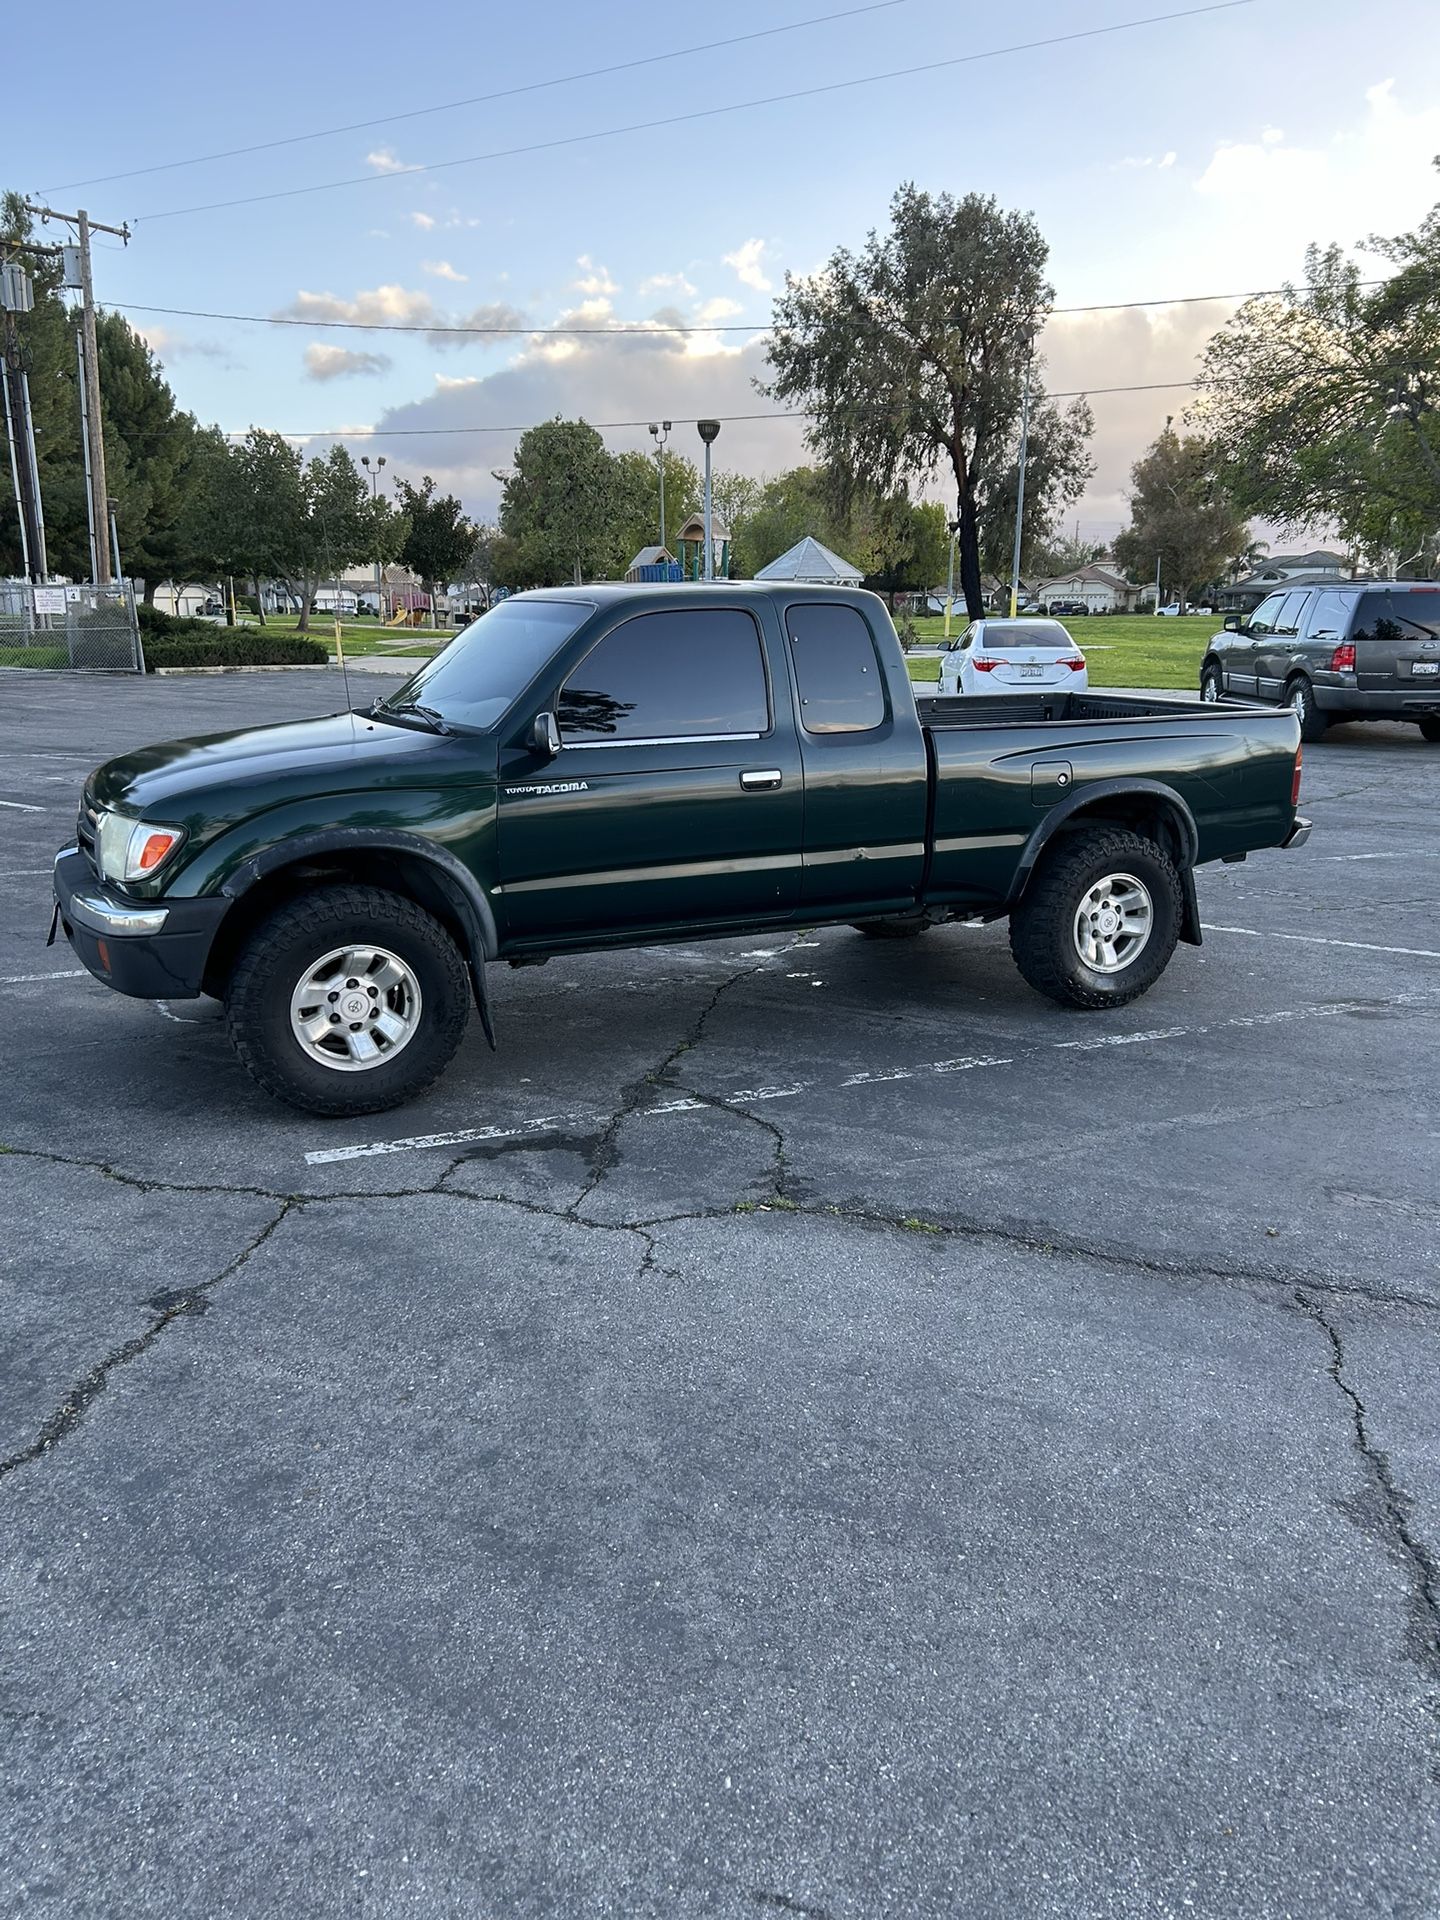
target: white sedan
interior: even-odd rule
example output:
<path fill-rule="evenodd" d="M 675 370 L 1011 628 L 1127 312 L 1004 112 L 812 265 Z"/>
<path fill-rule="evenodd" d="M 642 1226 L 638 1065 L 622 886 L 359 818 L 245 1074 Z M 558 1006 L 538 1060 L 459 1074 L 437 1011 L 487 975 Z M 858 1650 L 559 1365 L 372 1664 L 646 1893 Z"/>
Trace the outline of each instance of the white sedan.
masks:
<path fill-rule="evenodd" d="M 1089 685 L 1085 658 L 1063 625 L 1052 619 L 983 618 L 972 623 L 965 632 L 942 648 L 938 693 L 942 695 L 1008 694 L 1019 691 L 1081 691 Z"/>

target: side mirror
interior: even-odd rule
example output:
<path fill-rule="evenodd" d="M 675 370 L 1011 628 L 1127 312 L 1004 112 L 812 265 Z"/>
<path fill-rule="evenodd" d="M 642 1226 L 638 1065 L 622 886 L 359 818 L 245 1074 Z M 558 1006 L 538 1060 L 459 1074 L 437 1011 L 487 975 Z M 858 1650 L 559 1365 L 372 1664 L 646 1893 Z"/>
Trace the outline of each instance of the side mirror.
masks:
<path fill-rule="evenodd" d="M 1224 630 L 1228 632 L 1240 633 L 1246 630 L 1241 615 L 1232 613 L 1225 616 L 1223 624 Z"/>
<path fill-rule="evenodd" d="M 547 758 L 553 758 L 560 752 L 562 742 L 555 714 L 547 710 L 537 714 L 532 727 L 531 742 L 536 752 Z"/>

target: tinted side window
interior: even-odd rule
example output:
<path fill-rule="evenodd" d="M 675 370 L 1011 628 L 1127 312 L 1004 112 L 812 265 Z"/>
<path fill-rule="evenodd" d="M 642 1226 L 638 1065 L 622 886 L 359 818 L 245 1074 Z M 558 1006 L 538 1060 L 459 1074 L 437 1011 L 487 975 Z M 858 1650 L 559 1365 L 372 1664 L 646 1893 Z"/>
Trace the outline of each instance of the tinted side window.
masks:
<path fill-rule="evenodd" d="M 1319 638 L 1341 638 L 1345 634 L 1352 602 L 1349 596 L 1333 592 L 1322 592 L 1311 617 L 1310 628 L 1312 636 Z"/>
<path fill-rule="evenodd" d="M 882 724 L 887 710 L 878 656 L 867 624 L 855 608 L 838 604 L 819 604 L 790 606 L 785 617 L 799 691 L 801 725 L 813 734 L 870 730 Z"/>
<path fill-rule="evenodd" d="M 767 681 L 758 628 L 748 612 L 713 608 L 655 613 L 634 618 L 607 634 L 576 668 L 559 696 L 557 719 L 566 741 L 643 739 L 765 733 L 770 725 Z"/>
<path fill-rule="evenodd" d="M 1272 594 L 1262 601 L 1250 617 L 1249 624 L 1251 631 L 1257 633 L 1267 633 L 1275 630 L 1278 623 L 1278 617 L 1285 596 L 1281 594 Z"/>

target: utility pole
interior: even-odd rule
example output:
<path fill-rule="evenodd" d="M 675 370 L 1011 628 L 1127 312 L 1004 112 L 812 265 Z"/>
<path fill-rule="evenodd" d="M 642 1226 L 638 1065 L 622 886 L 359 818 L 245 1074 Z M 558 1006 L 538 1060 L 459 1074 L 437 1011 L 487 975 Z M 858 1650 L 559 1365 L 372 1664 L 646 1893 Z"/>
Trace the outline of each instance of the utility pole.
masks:
<path fill-rule="evenodd" d="M 666 544 L 665 487 L 664 450 L 673 423 L 667 420 L 658 424 L 650 422 L 648 430 L 656 442 L 659 480 L 659 544 L 663 550 Z"/>
<path fill-rule="evenodd" d="M 944 638 L 949 639 L 951 631 L 951 622 L 954 598 L 954 584 L 956 549 L 956 541 L 961 521 L 957 518 L 946 522 L 949 534 L 948 549 L 947 586 L 944 631 Z"/>
<path fill-rule="evenodd" d="M 96 325 L 90 243 L 93 230 L 113 234 L 128 245 L 129 225 L 117 227 L 91 221 L 84 208 L 71 215 L 26 200 L 25 210 L 45 221 L 55 219 L 78 227 L 79 279 L 82 298 L 82 333 L 92 516 L 97 557 L 95 576 L 97 584 L 107 584 L 112 578 L 111 539 L 103 439 Z"/>

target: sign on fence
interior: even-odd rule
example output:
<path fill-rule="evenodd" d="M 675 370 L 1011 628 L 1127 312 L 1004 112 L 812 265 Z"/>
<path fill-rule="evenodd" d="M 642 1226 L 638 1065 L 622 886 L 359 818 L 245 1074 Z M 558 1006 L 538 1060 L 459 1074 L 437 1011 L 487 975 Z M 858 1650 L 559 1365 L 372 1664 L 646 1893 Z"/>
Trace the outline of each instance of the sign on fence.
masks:
<path fill-rule="evenodd" d="M 0 667 L 82 669 L 96 671 L 141 672 L 144 668 L 133 590 L 126 582 L 103 585 L 38 586 L 24 580 L 0 580 Z"/>

